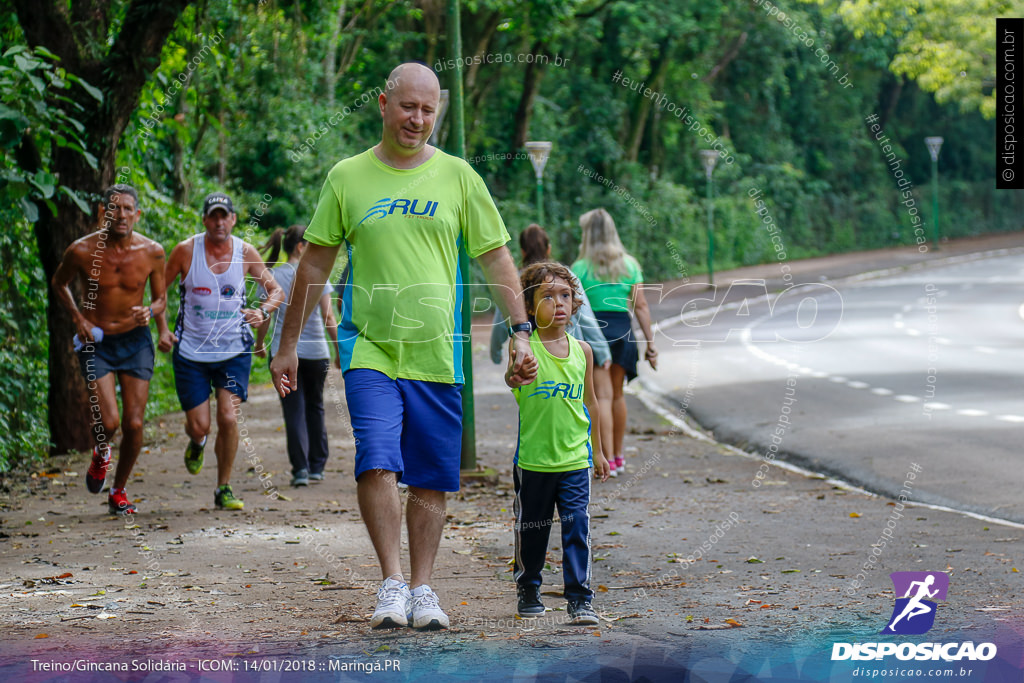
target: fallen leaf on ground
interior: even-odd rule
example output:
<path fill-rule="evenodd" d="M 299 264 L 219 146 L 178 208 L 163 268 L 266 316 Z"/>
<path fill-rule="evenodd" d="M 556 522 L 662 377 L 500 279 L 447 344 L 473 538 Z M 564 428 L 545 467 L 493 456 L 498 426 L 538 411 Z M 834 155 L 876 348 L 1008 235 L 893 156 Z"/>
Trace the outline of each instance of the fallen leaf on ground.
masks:
<path fill-rule="evenodd" d="M 860 513 L 852 512 L 848 515 L 852 518 L 857 518 L 861 517 Z"/>
<path fill-rule="evenodd" d="M 370 620 L 364 617 L 345 615 L 343 615 L 337 618 L 333 623 L 335 624 L 344 623 L 362 623 L 367 622 Z"/>

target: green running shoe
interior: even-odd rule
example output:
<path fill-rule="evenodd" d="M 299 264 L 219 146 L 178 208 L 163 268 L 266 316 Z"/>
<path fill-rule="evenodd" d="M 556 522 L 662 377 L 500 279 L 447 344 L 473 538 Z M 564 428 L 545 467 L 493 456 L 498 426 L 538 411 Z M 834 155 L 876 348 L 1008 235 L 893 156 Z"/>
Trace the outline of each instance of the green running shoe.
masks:
<path fill-rule="evenodd" d="M 228 510 L 240 510 L 244 508 L 243 501 L 235 497 L 230 486 L 226 484 L 219 487 L 215 493 L 215 504 L 217 508 Z"/>
<path fill-rule="evenodd" d="M 190 474 L 195 475 L 201 471 L 204 463 L 204 453 L 205 443 L 202 445 L 195 444 L 190 438 L 186 447 L 184 457 L 185 466 Z"/>

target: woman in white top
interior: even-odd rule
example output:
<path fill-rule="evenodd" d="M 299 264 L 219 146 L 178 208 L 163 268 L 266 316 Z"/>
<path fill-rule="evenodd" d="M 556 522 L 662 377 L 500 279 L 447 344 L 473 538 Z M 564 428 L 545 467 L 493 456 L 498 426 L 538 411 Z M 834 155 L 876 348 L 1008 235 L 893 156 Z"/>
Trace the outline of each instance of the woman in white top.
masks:
<path fill-rule="evenodd" d="M 306 486 L 311 481 L 321 481 L 328 456 L 328 447 L 323 404 L 323 391 L 331 357 L 330 347 L 337 356 L 337 324 L 330 304 L 332 289 L 329 283 L 325 283 L 321 293 L 319 304 L 306 322 L 297 344 L 298 366 L 298 388 L 280 399 L 285 422 L 288 455 L 292 468 L 292 486 Z M 288 302 L 298 263 L 308 244 L 303 238 L 306 226 L 294 225 L 285 230 L 279 227 L 261 249 L 269 266 L 276 263 L 282 246 L 288 258 L 287 262 L 272 269 L 272 274 L 283 289 Z M 275 326 L 269 351 L 271 358 L 276 354 L 280 343 L 282 324 L 289 303 L 284 303 L 274 314 Z M 269 319 L 257 329 L 256 354 L 262 358 L 268 354 L 263 342 L 270 325 Z M 325 330 L 332 341 L 329 346 L 325 337 Z"/>

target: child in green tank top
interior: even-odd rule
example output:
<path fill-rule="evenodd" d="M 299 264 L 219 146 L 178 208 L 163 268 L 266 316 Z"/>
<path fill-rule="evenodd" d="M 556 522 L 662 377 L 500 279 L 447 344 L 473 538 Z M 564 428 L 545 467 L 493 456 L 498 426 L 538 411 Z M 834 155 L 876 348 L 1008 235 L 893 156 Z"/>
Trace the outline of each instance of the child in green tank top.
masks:
<path fill-rule="evenodd" d="M 589 527 L 590 467 L 603 482 L 609 477 L 609 464 L 602 454 L 599 437 L 597 400 L 593 385 L 593 355 L 589 345 L 565 334 L 572 314 L 581 305 L 569 270 L 561 264 L 548 262 L 532 264 L 520 275 L 527 311 L 535 328 L 530 338 L 531 350 L 539 365 L 536 380 L 527 386 L 513 387 L 506 372 L 506 379 L 519 406 L 520 422 L 517 448 L 514 461 L 515 562 L 514 574 L 518 590 L 518 614 L 522 617 L 534 617 L 546 611 L 538 596 L 554 508 L 557 504 L 561 524 L 564 589 L 570 623 L 582 625 L 598 625 L 598 618 L 592 607 L 590 531 Z"/>

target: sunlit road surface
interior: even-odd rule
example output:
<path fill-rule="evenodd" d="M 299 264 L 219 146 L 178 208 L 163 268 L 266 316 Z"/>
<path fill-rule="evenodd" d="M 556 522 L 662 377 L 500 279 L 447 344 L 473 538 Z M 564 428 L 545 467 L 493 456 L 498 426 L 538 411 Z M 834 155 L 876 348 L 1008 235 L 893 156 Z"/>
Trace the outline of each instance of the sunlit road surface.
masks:
<path fill-rule="evenodd" d="M 678 412 L 690 415 L 718 438 L 760 455 L 782 459 L 892 497 L 897 496 L 1024 523 L 1024 255 L 1009 255 L 923 269 L 893 276 L 835 285 L 815 284 L 794 288 L 770 305 L 759 282 L 733 283 L 732 302 L 740 288 L 750 291 L 745 302 L 700 309 L 688 305 L 680 316 L 660 321 L 660 371 L 643 373 L 648 386 L 670 398 Z M 905 486 L 915 463 L 921 471 Z M 760 463 L 751 462 L 752 482 Z M 724 300 L 725 287 L 714 298 Z"/>

